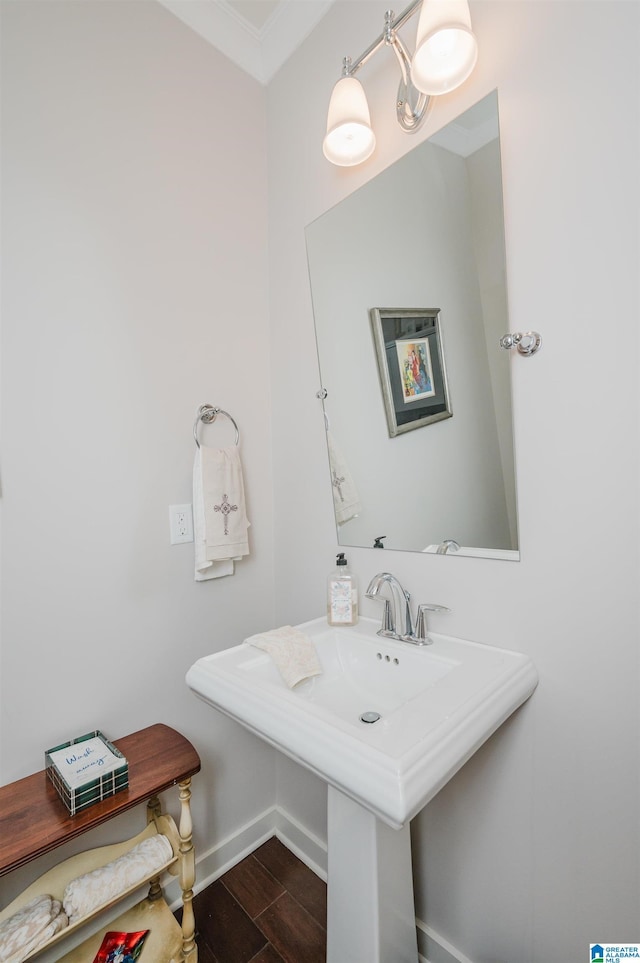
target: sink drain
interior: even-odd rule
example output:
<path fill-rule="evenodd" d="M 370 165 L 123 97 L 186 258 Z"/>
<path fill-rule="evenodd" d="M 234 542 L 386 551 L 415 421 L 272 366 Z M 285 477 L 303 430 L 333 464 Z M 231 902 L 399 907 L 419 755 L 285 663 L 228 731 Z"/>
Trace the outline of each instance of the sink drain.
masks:
<path fill-rule="evenodd" d="M 368 724 L 372 724 L 378 721 L 381 717 L 379 713 L 374 711 L 367 711 L 362 713 L 360 717 L 360 721 Z"/>

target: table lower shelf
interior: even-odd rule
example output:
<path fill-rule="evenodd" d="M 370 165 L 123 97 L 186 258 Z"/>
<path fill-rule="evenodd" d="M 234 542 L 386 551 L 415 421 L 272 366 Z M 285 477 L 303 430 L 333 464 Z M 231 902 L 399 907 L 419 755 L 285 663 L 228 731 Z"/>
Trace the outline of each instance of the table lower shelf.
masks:
<path fill-rule="evenodd" d="M 150 931 L 144 945 L 139 963 L 180 963 L 182 947 L 182 930 L 163 898 L 152 901 L 145 899 L 109 923 L 107 927 L 100 930 L 59 959 L 59 963 L 93 963 L 106 932 L 116 931 L 131 932 L 146 930 Z"/>

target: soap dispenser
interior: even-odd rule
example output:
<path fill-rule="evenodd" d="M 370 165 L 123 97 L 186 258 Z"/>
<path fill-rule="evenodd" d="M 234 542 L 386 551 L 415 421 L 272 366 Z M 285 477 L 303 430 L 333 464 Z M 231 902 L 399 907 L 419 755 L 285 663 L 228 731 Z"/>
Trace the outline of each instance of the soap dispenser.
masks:
<path fill-rule="evenodd" d="M 329 625 L 340 626 L 356 625 L 358 619 L 358 601 L 357 582 L 355 576 L 350 573 L 345 553 L 339 553 L 336 558 L 336 569 L 328 578 L 327 618 Z"/>

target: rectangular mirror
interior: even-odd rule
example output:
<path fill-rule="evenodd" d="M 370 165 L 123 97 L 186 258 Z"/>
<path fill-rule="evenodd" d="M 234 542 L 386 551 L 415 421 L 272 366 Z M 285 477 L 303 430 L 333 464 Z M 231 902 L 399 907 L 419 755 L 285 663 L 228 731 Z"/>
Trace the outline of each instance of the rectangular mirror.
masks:
<path fill-rule="evenodd" d="M 509 330 L 497 93 L 493 92 L 308 226 L 306 237 L 320 371 L 328 435 L 328 482 L 332 485 L 339 545 L 370 547 L 380 538 L 385 548 L 519 559 L 509 352 L 500 349 L 499 338 Z M 421 406 L 427 414 L 431 392 L 440 392 L 439 418 L 413 418 L 412 411 Z M 409 422 L 411 429 L 391 430 Z"/>

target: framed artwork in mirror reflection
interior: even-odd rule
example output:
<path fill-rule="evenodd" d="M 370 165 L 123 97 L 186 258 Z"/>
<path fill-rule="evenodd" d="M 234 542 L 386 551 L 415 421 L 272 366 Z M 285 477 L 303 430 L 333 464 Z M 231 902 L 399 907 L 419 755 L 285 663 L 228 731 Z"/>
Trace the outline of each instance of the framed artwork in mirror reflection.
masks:
<path fill-rule="evenodd" d="M 440 325 L 440 309 L 373 308 L 369 311 L 376 353 L 376 357 L 389 435 L 391 437 L 452 417 Z"/>

